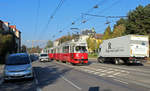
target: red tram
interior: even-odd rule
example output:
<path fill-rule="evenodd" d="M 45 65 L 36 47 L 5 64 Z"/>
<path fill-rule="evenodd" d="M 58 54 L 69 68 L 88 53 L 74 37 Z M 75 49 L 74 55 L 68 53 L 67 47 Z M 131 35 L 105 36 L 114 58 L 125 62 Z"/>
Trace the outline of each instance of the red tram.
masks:
<path fill-rule="evenodd" d="M 56 47 L 55 47 L 48 49 L 50 51 L 48 51 L 49 53 L 48 54 L 50 59 L 54 59 L 55 60 L 65 62 L 63 63 L 67 62 L 75 65 L 76 64 L 87 64 L 88 62 L 88 57 L 87 48 L 87 44 L 82 42 L 66 42 L 62 44 Z"/>

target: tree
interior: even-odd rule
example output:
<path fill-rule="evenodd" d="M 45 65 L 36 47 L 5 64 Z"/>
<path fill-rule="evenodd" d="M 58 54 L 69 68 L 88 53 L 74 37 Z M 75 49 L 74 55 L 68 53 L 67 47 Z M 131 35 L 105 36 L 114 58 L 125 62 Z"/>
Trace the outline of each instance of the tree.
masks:
<path fill-rule="evenodd" d="M 86 39 L 88 49 L 90 52 L 94 52 L 95 53 L 98 49 L 101 42 L 102 42 L 101 39 L 97 39 L 90 37 L 88 39 L 87 37 L 87 41 Z"/>
<path fill-rule="evenodd" d="M 27 48 L 28 52 L 31 53 L 40 53 L 41 52 L 41 48 L 38 46 L 31 48 Z"/>
<path fill-rule="evenodd" d="M 50 48 L 53 47 L 53 41 L 49 40 L 48 41 L 46 45 L 46 48 Z"/>
<path fill-rule="evenodd" d="M 127 22 L 127 19 L 121 18 L 116 22 L 115 26 L 114 24 L 114 29 L 116 26 L 123 25 L 125 26 Z"/>
<path fill-rule="evenodd" d="M 116 25 L 112 33 L 112 36 L 113 38 L 123 36 L 125 33 L 126 28 L 125 27 L 123 24 L 121 24 L 117 26 Z"/>
<path fill-rule="evenodd" d="M 27 48 L 26 45 L 22 45 L 21 50 L 21 52 L 27 52 Z"/>
<path fill-rule="evenodd" d="M 17 49 L 15 45 L 16 44 L 14 38 L 12 34 L 6 34 L 8 33 L 4 34 L 0 34 L 0 63 L 5 63 L 5 58 L 7 54 L 8 56 L 8 54 L 16 52 L 16 48 Z"/>
<path fill-rule="evenodd" d="M 126 34 L 136 34 L 145 35 L 150 33 L 150 4 L 144 7 L 140 5 L 134 10 L 129 12 L 128 15 L 128 17 L 126 27 Z"/>
<path fill-rule="evenodd" d="M 106 29 L 102 38 L 104 40 L 111 38 L 111 34 L 112 34 L 110 26 L 109 25 Z"/>

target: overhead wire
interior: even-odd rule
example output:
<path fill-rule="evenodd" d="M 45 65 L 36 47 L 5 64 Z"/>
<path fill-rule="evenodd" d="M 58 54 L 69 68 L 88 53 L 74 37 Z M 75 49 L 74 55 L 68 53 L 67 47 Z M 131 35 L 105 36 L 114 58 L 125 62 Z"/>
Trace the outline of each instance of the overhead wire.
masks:
<path fill-rule="evenodd" d="M 101 13 L 101 14 L 107 11 L 108 9 L 109 11 L 109 7 L 110 8 L 117 4 L 120 0 L 117 0 L 117 1 L 111 4 L 110 6 L 103 9 L 99 12 L 97 13 Z M 88 19 L 85 21 L 87 22 L 95 18 L 96 17 L 92 17 Z"/>
<path fill-rule="evenodd" d="M 108 7 L 107 7 L 101 10 L 100 12 L 97 12 L 101 14 L 109 10 L 109 8 L 113 7 L 115 5 L 119 3 L 119 0 L 117 0 Z M 95 18 L 95 17 L 92 17 L 85 20 L 86 22 L 85 23 L 82 23 L 82 22 L 77 25 L 78 27 L 81 26 L 83 24 L 87 23 L 89 21 Z M 100 17 L 103 17 L 106 18 L 106 21 L 108 21 L 109 22 L 108 19 L 109 17 L 111 17 L 111 16 L 107 16 L 108 17 L 100 16 Z M 93 16 L 97 16 L 97 15 L 93 15 Z M 99 16 L 99 15 L 98 15 Z M 107 23 L 107 22 L 106 22 Z"/>
<path fill-rule="evenodd" d="M 43 29 L 40 34 L 41 34 L 45 29 L 45 32 L 44 33 L 47 31 L 49 24 L 52 20 L 53 18 L 54 20 L 54 17 L 59 9 L 60 9 L 63 4 L 65 0 L 60 0 L 60 1 L 57 6 L 54 10 L 50 16 L 48 21 L 46 25 Z M 40 37 L 40 36 L 39 34 L 39 39 Z"/>
<path fill-rule="evenodd" d="M 102 0 L 100 1 L 93 7 L 89 9 L 84 13 L 87 13 L 92 12 L 94 9 L 100 7 L 98 6 L 104 3 L 106 3 L 107 0 Z M 60 30 L 63 31 L 73 25 L 77 22 L 81 20 L 82 18 L 83 20 L 82 14 L 81 16 L 72 22 L 71 25 L 69 22 L 69 25 L 68 25 L 62 29 Z"/>

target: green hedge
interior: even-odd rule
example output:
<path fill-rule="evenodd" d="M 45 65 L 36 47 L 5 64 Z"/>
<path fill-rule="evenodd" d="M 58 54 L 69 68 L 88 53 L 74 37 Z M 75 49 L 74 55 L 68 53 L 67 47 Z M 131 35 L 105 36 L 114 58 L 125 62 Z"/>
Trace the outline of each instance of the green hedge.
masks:
<path fill-rule="evenodd" d="M 98 57 L 98 53 L 91 53 L 93 54 L 88 54 L 88 58 L 97 58 Z"/>

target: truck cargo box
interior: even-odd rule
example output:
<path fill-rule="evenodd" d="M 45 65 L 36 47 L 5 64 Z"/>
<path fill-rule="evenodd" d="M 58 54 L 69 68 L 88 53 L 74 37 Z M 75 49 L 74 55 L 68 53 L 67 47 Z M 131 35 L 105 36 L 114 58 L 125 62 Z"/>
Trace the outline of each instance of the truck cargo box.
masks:
<path fill-rule="evenodd" d="M 142 58 L 149 57 L 149 43 L 148 36 L 140 35 L 127 35 L 125 36 L 119 37 L 106 40 L 105 39 L 101 45 L 100 44 L 99 51 L 99 57 L 108 58 L 127 58 L 131 57 L 132 59 L 132 57 L 137 58 Z"/>
<path fill-rule="evenodd" d="M 149 57 L 149 45 L 148 36 L 136 35 L 126 35 L 128 36 L 124 36 L 111 39 L 105 40 L 103 42 L 100 46 L 100 51 L 101 49 L 99 56 L 108 57 Z"/>

